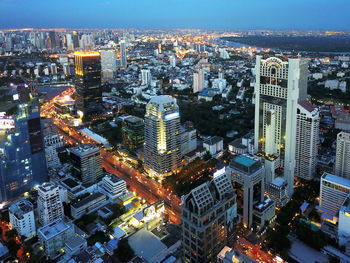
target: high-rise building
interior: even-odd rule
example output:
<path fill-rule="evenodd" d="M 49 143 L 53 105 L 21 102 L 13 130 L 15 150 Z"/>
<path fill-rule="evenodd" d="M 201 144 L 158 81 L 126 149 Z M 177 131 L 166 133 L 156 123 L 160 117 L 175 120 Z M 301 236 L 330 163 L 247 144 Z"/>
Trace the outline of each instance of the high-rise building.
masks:
<path fill-rule="evenodd" d="M 321 211 L 324 213 L 322 217 L 328 220 L 335 222 L 338 221 L 334 218 L 337 218 L 340 209 L 343 203 L 350 192 L 350 180 L 340 177 L 328 173 L 324 173 L 321 177 L 320 186 L 319 209 Z"/>
<path fill-rule="evenodd" d="M 125 40 L 121 40 L 120 43 L 120 63 L 121 67 L 125 67 L 127 66 L 127 62 L 126 45 Z"/>
<path fill-rule="evenodd" d="M 171 67 L 176 67 L 176 60 L 175 55 L 174 57 L 173 55 L 169 57 L 169 62 Z"/>
<path fill-rule="evenodd" d="M 237 209 L 239 214 L 242 219 L 244 226 L 250 228 L 253 222 L 253 209 L 255 205 L 264 201 L 264 167 L 259 160 L 256 160 L 252 158 L 243 155 L 237 157 L 233 159 L 228 167 L 226 172 L 231 179 L 233 186 L 237 195 Z"/>
<path fill-rule="evenodd" d="M 55 259 L 61 255 L 60 250 L 64 249 L 66 242 L 74 237 L 74 224 L 66 218 L 62 218 L 64 219 L 59 219 L 53 222 L 38 229 L 38 239 L 46 255 L 51 259 Z"/>
<path fill-rule="evenodd" d="M 183 251 L 183 262 L 193 262 L 212 263 L 217 262 L 216 256 L 226 244 L 231 244 L 235 236 L 233 232 L 236 221 L 237 211 L 236 196 L 233 191 L 230 179 L 223 171 L 219 171 L 214 174 L 214 178 L 209 182 L 203 184 L 195 188 L 188 194 L 182 197 L 181 214 L 182 241 Z"/>
<path fill-rule="evenodd" d="M 0 201 L 6 201 L 15 198 L 28 191 L 36 185 L 47 181 L 47 171 L 41 124 L 38 98 L 31 95 L 28 85 L 18 85 L 18 98 L 17 103 L 18 109 L 15 121 L 15 127 L 14 131 L 9 133 L 6 139 L 1 143 L 0 160 Z"/>
<path fill-rule="evenodd" d="M 76 102 L 76 106 L 78 114 L 85 117 L 95 114 L 100 113 L 102 109 L 102 92 L 100 87 L 101 81 L 101 67 L 100 52 L 75 52 L 75 82 L 77 97 Z"/>
<path fill-rule="evenodd" d="M 276 169 L 283 170 L 283 178 L 287 184 L 289 198 L 293 193 L 295 161 L 295 150 L 297 118 L 296 119 L 298 101 L 306 98 L 308 69 L 307 61 L 300 59 L 289 59 L 288 62 L 274 57 L 264 59 L 257 55 L 255 69 L 256 78 L 255 87 L 255 151 L 259 153 L 265 161 L 266 173 L 266 184 L 272 183 L 276 176 L 274 172 Z"/>
<path fill-rule="evenodd" d="M 68 51 L 73 51 L 74 49 L 74 45 L 73 41 L 72 34 L 67 34 L 66 37 L 66 46 Z"/>
<path fill-rule="evenodd" d="M 101 65 L 102 75 L 104 79 L 108 78 L 110 78 L 106 76 L 113 75 L 116 71 L 116 54 L 114 49 L 102 49 L 101 51 L 100 49 L 101 57 Z"/>
<path fill-rule="evenodd" d="M 11 225 L 16 229 L 20 236 L 24 236 L 27 238 L 35 237 L 36 233 L 35 219 L 34 212 L 34 208 L 32 203 L 26 200 L 19 200 L 13 203 L 12 203 L 9 209 L 9 217 Z"/>
<path fill-rule="evenodd" d="M 141 85 L 149 85 L 151 82 L 152 78 L 151 73 L 149 69 L 142 69 L 141 72 Z"/>
<path fill-rule="evenodd" d="M 134 151 L 142 147 L 144 143 L 145 136 L 144 129 L 144 120 L 138 117 L 134 116 L 130 116 L 124 120 L 122 130 L 123 143 L 123 147 L 129 150 Z"/>
<path fill-rule="evenodd" d="M 73 31 L 73 44 L 74 50 L 78 49 L 79 47 L 79 36 L 77 32 L 75 31 Z"/>
<path fill-rule="evenodd" d="M 43 121 L 42 119 L 43 129 L 44 145 L 45 149 L 46 163 L 48 168 L 59 168 L 61 164 L 58 156 L 57 149 L 58 148 L 63 146 L 63 142 L 59 134 L 58 133 L 57 128 L 54 124 L 52 120 L 53 119 L 44 119 Z"/>
<path fill-rule="evenodd" d="M 44 183 L 38 187 L 38 216 L 40 224 L 43 226 L 47 225 L 55 221 L 64 217 L 63 205 L 61 201 L 59 187 L 52 183 Z"/>
<path fill-rule="evenodd" d="M 50 48 L 53 50 L 56 49 L 56 37 L 57 39 L 56 32 L 54 31 L 50 31 L 49 34 L 51 46 Z"/>
<path fill-rule="evenodd" d="M 295 171 L 295 175 L 299 177 L 307 180 L 311 180 L 314 176 L 316 172 L 317 157 L 318 149 L 319 121 L 320 123 L 319 109 L 315 107 L 310 103 L 303 100 L 298 102 L 297 109 L 297 121 L 296 140 L 296 144 Z"/>
<path fill-rule="evenodd" d="M 204 75 L 204 71 L 201 67 L 200 69 L 194 71 L 193 76 L 193 93 L 195 93 L 203 91 L 204 87 L 204 80 L 205 82 Z"/>
<path fill-rule="evenodd" d="M 83 144 L 76 147 L 69 149 L 72 166 L 72 171 L 73 175 L 80 179 L 84 185 L 88 185 L 93 184 L 99 181 L 103 177 L 102 162 L 100 153 L 100 149 L 92 144 Z"/>
<path fill-rule="evenodd" d="M 343 131 L 339 133 L 338 132 L 337 139 L 336 154 L 335 171 L 335 175 L 345 178 L 350 179 L 350 133 L 348 133 Z"/>
<path fill-rule="evenodd" d="M 350 195 L 348 195 L 344 201 L 341 207 L 339 212 L 338 235 L 339 244 L 342 246 L 349 242 L 350 240 Z"/>
<path fill-rule="evenodd" d="M 146 107 L 145 124 L 145 140 L 144 151 L 145 167 L 148 172 L 152 174 L 154 173 L 163 176 L 169 175 L 177 171 L 181 168 L 181 152 L 180 121 L 179 108 L 174 98 L 165 95 L 161 96 L 153 97 L 148 103 Z"/>

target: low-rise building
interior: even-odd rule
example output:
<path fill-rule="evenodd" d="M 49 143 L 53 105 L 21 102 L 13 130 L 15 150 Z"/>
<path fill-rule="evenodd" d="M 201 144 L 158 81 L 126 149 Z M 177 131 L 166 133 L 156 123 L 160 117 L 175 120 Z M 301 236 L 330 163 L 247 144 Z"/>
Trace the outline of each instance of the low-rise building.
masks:
<path fill-rule="evenodd" d="M 51 259 L 55 259 L 60 255 L 61 251 L 65 246 L 66 242 L 71 239 L 74 235 L 74 224 L 66 219 L 59 219 L 43 227 L 38 229 L 38 238 L 40 243 L 44 250 L 46 255 Z"/>
<path fill-rule="evenodd" d="M 210 155 L 214 157 L 223 150 L 223 138 L 218 136 L 214 136 L 208 139 L 203 142 L 203 146 Z"/>
<path fill-rule="evenodd" d="M 217 256 L 217 263 L 256 263 L 256 261 L 243 254 L 236 250 L 227 246 L 225 246 L 220 252 Z"/>
<path fill-rule="evenodd" d="M 127 192 L 126 182 L 124 180 L 117 176 L 112 174 L 107 174 L 102 178 L 102 182 L 100 184 L 100 190 L 105 194 L 112 200 L 114 201 L 120 196 Z"/>
<path fill-rule="evenodd" d="M 85 214 L 89 213 L 94 210 L 98 208 L 104 204 L 106 200 L 106 195 L 105 195 L 101 193 L 94 193 L 76 203 L 71 205 L 71 212 L 72 216 L 75 220 L 79 218 Z"/>

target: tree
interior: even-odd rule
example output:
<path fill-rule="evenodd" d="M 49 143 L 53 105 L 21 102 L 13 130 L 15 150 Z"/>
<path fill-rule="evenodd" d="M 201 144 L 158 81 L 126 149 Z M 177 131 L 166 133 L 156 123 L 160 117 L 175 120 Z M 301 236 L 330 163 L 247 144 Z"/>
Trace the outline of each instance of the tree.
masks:
<path fill-rule="evenodd" d="M 119 257 L 122 262 L 127 262 L 131 260 L 134 256 L 134 252 L 130 246 L 128 242 L 128 239 L 124 238 L 125 239 L 121 239 L 118 244 L 118 248 L 113 252 L 116 252 L 117 253 Z"/>
<path fill-rule="evenodd" d="M 19 250 L 20 246 L 21 245 L 17 244 L 15 240 L 12 239 L 7 242 L 5 242 L 6 247 L 8 248 L 11 255 L 15 257 L 17 256 L 17 251 Z"/>
<path fill-rule="evenodd" d="M 12 239 L 15 238 L 18 234 L 16 229 L 14 227 L 13 229 L 6 232 L 5 231 L 5 235 L 8 239 Z"/>

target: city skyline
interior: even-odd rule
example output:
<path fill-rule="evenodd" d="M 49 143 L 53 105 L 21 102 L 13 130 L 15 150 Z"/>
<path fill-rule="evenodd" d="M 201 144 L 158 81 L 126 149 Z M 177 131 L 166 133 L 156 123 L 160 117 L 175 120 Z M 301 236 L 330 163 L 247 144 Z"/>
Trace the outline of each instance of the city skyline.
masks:
<path fill-rule="evenodd" d="M 0 0 L 0 7 L 3 12 L 2 28 L 41 28 L 45 27 L 52 28 L 135 28 L 146 29 L 155 28 L 159 29 L 182 28 L 207 29 L 231 29 L 250 30 L 254 29 L 289 30 L 350 30 L 350 22 L 347 18 L 347 11 L 350 7 L 350 3 L 345 0 L 332 1 L 332 6 L 329 1 L 323 2 L 312 0 L 307 2 L 299 0 L 291 2 L 282 3 L 275 0 L 267 2 L 255 0 L 248 1 L 229 1 L 225 0 L 214 4 L 210 1 L 183 1 L 169 2 L 166 6 L 159 0 L 145 2 L 137 0 L 132 2 L 106 1 L 91 0 L 87 2 L 79 0 L 73 2 L 62 1 L 59 5 L 40 0 L 35 3 L 18 0 Z"/>

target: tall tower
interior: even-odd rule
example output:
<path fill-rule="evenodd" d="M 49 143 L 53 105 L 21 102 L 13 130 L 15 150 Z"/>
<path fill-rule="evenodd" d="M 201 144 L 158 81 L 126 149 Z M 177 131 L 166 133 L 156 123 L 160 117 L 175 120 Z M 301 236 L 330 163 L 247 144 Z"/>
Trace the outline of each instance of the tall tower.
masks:
<path fill-rule="evenodd" d="M 296 143 L 296 154 L 295 158 L 296 162 L 295 169 L 295 175 L 306 180 L 310 180 L 314 177 L 316 170 L 318 147 L 317 147 L 319 131 L 319 124 L 320 118 L 319 113 L 319 109 L 315 107 L 310 103 L 304 100 L 299 101 L 297 108 L 297 120 Z"/>
<path fill-rule="evenodd" d="M 194 71 L 193 78 L 193 93 L 201 92 L 204 88 L 204 71 L 201 67 L 200 69 Z"/>
<path fill-rule="evenodd" d="M 52 183 L 45 183 L 40 185 L 38 189 L 38 216 L 40 224 L 44 226 L 64 217 L 63 206 L 60 197 L 59 191 L 59 187 Z"/>
<path fill-rule="evenodd" d="M 19 99 L 17 103 L 18 108 L 15 123 L 15 127 L 14 131 L 9 133 L 7 137 L 1 144 L 2 151 L 0 153 L 0 201 L 6 201 L 17 197 L 33 188 L 36 184 L 40 184 L 48 180 L 45 154 L 43 140 L 40 115 L 38 97 L 33 97 L 27 85 L 17 85 Z"/>
<path fill-rule="evenodd" d="M 276 169 L 282 173 L 288 187 L 287 193 L 289 197 L 293 194 L 295 159 L 296 119 L 298 100 L 306 98 L 307 84 L 307 61 L 299 59 L 289 59 L 288 62 L 274 57 L 263 60 L 261 56 L 257 56 L 255 70 L 256 75 L 255 92 L 256 103 L 255 104 L 255 149 L 261 156 L 265 157 L 265 164 L 267 173 L 273 173 L 266 177 L 266 183 L 271 183 L 276 177 L 274 173 Z"/>
<path fill-rule="evenodd" d="M 121 67 L 126 67 L 127 65 L 127 60 L 126 49 L 126 45 L 125 40 L 121 40 L 120 43 L 120 61 Z"/>
<path fill-rule="evenodd" d="M 101 81 L 101 60 L 99 52 L 75 52 L 75 82 L 77 95 L 76 106 L 79 115 L 86 117 L 98 113 L 102 111 L 102 92 L 100 87 Z"/>
<path fill-rule="evenodd" d="M 102 161 L 100 153 L 100 149 L 96 146 L 92 144 L 82 144 L 82 145 L 69 149 L 72 166 L 72 171 L 73 175 L 78 177 L 82 181 L 84 185 L 89 185 L 93 184 L 97 182 L 102 178 L 103 174 L 102 165 Z"/>
<path fill-rule="evenodd" d="M 146 106 L 145 125 L 145 143 L 144 150 L 145 166 L 147 171 L 152 174 L 155 174 L 161 177 L 172 174 L 174 172 L 178 171 L 181 167 L 181 146 L 180 123 L 179 108 L 174 98 L 165 95 L 161 96 L 153 97 Z"/>
<path fill-rule="evenodd" d="M 339 133 L 338 132 L 337 139 L 336 154 L 335 171 L 335 175 L 345 178 L 350 180 L 350 133 L 348 133 L 343 131 Z"/>
<path fill-rule="evenodd" d="M 152 78 L 151 73 L 149 69 L 142 69 L 141 72 L 141 83 L 142 81 L 141 85 L 149 85 L 151 82 Z"/>

